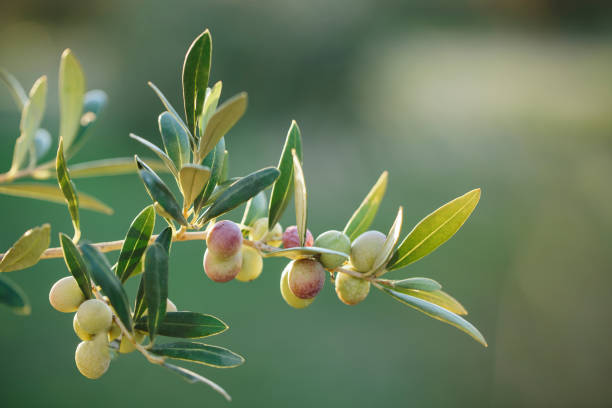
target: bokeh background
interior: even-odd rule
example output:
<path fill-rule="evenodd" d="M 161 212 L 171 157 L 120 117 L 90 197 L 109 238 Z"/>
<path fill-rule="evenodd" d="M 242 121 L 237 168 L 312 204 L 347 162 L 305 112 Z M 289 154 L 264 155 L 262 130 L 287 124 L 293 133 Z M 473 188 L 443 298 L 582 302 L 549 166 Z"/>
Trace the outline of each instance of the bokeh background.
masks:
<path fill-rule="evenodd" d="M 209 341 L 245 355 L 247 364 L 232 370 L 196 369 L 228 389 L 235 399 L 230 405 L 207 387 L 189 384 L 135 354 L 117 359 L 103 378 L 94 382 L 81 377 L 74 366 L 74 349 L 78 341 L 71 328 L 72 316 L 56 313 L 47 302 L 48 288 L 67 272 L 61 260 L 46 261 L 10 276 L 27 290 L 34 310 L 27 319 L 0 308 L 0 405 L 6 407 L 207 406 L 211 407 L 532 406 L 609 406 L 612 396 L 611 264 L 612 201 L 612 13 L 608 2 L 535 0 L 507 1 L 231 1 L 25 0 L 0 4 L 0 64 L 15 74 L 27 88 L 44 72 L 50 77 L 49 112 L 43 124 L 57 135 L 58 115 L 56 82 L 60 52 L 70 46 L 85 67 L 88 88 L 102 88 L 111 100 L 89 143 L 71 162 L 148 153 L 127 135 L 130 131 L 159 142 L 156 119 L 163 108 L 145 81 L 154 81 L 178 108 L 180 104 L 180 72 L 186 47 L 204 28 L 211 28 L 214 43 L 212 80 L 224 80 L 224 98 L 243 90 L 250 94 L 249 112 L 227 137 L 233 177 L 276 163 L 291 119 L 299 120 L 305 146 L 305 173 L 309 185 L 310 227 L 314 234 L 341 228 L 383 169 L 390 171 L 389 190 L 373 227 L 386 232 L 399 205 L 405 208 L 405 231 L 441 204 L 477 186 L 483 189 L 481 203 L 459 234 L 433 254 L 394 275 L 433 277 L 461 301 L 490 343 L 486 350 L 461 332 L 417 313 L 375 290 L 360 306 L 349 307 L 339 303 L 329 282 L 310 309 L 293 311 L 281 299 L 277 285 L 283 261 L 267 261 L 263 277 L 252 283 L 213 284 L 202 274 L 203 243 L 176 244 L 171 263 L 170 295 L 182 309 L 210 312 L 230 323 L 230 331 Z M 117 210 L 113 217 L 82 211 L 84 235 L 94 241 L 121 238 L 135 214 L 150 202 L 136 174 L 113 178 L 79 180 L 77 188 L 102 198 Z M 27 228 L 50 220 L 56 245 L 58 231 L 71 231 L 67 210 L 63 206 L 2 196 L 0 247 L 6 248 Z M 20 118 L 4 88 L 0 93 L 0 161 L 8 169 Z M 284 226 L 294 223 L 291 208 L 283 219 Z"/>

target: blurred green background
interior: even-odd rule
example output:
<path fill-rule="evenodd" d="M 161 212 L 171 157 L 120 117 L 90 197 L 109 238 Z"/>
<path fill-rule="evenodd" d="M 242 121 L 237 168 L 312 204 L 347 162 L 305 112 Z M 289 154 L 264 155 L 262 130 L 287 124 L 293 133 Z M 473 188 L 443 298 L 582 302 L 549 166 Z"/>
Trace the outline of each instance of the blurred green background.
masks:
<path fill-rule="evenodd" d="M 71 328 L 72 317 L 52 310 L 46 297 L 51 284 L 67 273 L 61 260 L 50 260 L 9 276 L 25 288 L 34 307 L 31 317 L 20 317 L 0 308 L 0 407 L 208 406 L 233 407 L 509 406 L 608 406 L 612 398 L 611 306 L 612 170 L 612 12 L 605 2 L 534 0 L 485 2 L 352 0 L 334 1 L 67 1 L 25 0 L 0 4 L 0 64 L 15 74 L 27 88 L 44 72 L 50 77 L 49 113 L 43 125 L 57 135 L 57 73 L 60 52 L 70 46 L 83 64 L 89 89 L 102 88 L 110 95 L 109 106 L 89 142 L 72 162 L 149 153 L 126 136 L 131 131 L 159 143 L 156 118 L 163 108 L 145 81 L 154 81 L 178 108 L 182 59 L 192 39 L 210 27 L 214 43 L 212 80 L 224 80 L 224 99 L 241 90 L 249 92 L 250 106 L 244 118 L 227 137 L 233 177 L 277 162 L 291 118 L 299 122 L 305 143 L 304 168 L 309 187 L 310 227 L 314 234 L 341 228 L 383 169 L 390 171 L 389 190 L 373 227 L 386 232 L 400 204 L 405 208 L 405 232 L 431 210 L 474 187 L 484 191 L 476 211 L 457 236 L 428 257 L 394 275 L 433 277 L 469 309 L 468 319 L 480 328 L 490 344 L 486 350 L 461 332 L 410 309 L 376 291 L 355 308 L 339 303 L 329 282 L 310 309 L 291 310 L 280 297 L 278 283 L 283 261 L 267 261 L 263 277 L 252 283 L 214 284 L 202 274 L 203 243 L 176 244 L 171 263 L 170 296 L 181 309 L 209 312 L 230 323 L 230 331 L 209 341 L 245 355 L 248 363 L 231 371 L 195 367 L 233 394 L 231 406 L 207 387 L 191 385 L 134 354 L 115 360 L 106 376 L 96 382 L 80 377 L 73 362 L 78 341 Z M 137 175 L 76 181 L 79 189 L 102 198 L 117 210 L 113 217 L 83 211 L 84 237 L 95 241 L 121 238 L 135 214 L 149 202 Z M 26 229 L 50 220 L 56 245 L 58 232 L 72 230 L 67 211 L 62 206 L 2 196 L 0 247 L 6 248 Z M 0 160 L 8 170 L 20 118 L 4 88 L 0 93 Z M 291 208 L 283 219 L 284 226 L 294 223 Z"/>

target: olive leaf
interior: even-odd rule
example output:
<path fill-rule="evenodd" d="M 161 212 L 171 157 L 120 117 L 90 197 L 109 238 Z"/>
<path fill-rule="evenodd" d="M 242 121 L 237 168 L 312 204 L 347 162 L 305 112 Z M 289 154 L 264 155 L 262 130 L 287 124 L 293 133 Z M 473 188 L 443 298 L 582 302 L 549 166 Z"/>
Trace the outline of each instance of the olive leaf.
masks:
<path fill-rule="evenodd" d="M 16 78 L 6 70 L 0 68 L 0 78 L 7 86 L 11 92 L 11 94 L 19 110 L 22 110 L 24 106 L 28 100 L 25 90 Z"/>
<path fill-rule="evenodd" d="M 194 201 L 194 209 L 196 213 L 199 213 L 203 207 L 207 204 L 215 188 L 219 181 L 223 165 L 225 148 L 225 141 L 222 137 L 213 150 L 206 156 L 202 162 L 202 165 L 211 169 L 210 177 L 204 189 Z"/>
<path fill-rule="evenodd" d="M 222 395 L 227 401 L 231 401 L 231 397 L 224 389 L 214 382 L 192 371 L 182 367 L 173 365 L 169 363 L 165 362 L 162 365 L 162 366 L 179 375 L 185 379 L 188 382 L 192 384 L 195 383 L 201 383 L 205 384 L 209 386 L 214 390 Z"/>
<path fill-rule="evenodd" d="M 223 156 L 223 163 L 220 174 L 219 179 L 219 183 L 222 183 L 228 180 L 229 174 L 229 152 L 225 149 Z"/>
<path fill-rule="evenodd" d="M 278 178 L 272 188 L 269 204 L 268 215 L 268 225 L 270 230 L 279 221 L 291 198 L 293 191 L 293 174 L 294 168 L 292 150 L 295 150 L 300 162 L 302 159 L 302 147 L 301 134 L 298 126 L 296 122 L 292 120 L 281 155 L 279 163 L 277 167 L 280 173 Z"/>
<path fill-rule="evenodd" d="M 0 194 L 4 194 L 13 196 L 30 198 L 48 201 L 61 204 L 65 204 L 65 198 L 59 186 L 47 184 L 25 183 L 12 183 L 10 184 L 0 185 Z M 88 209 L 108 214 L 113 214 L 113 209 L 95 198 L 83 193 L 78 193 L 78 200 L 81 208 Z"/>
<path fill-rule="evenodd" d="M 198 221 L 201 225 L 231 210 L 241 204 L 247 201 L 261 191 L 268 187 L 276 180 L 279 175 L 279 171 L 273 167 L 269 167 L 257 171 L 239 179 L 229 186 L 213 203 L 202 215 Z"/>
<path fill-rule="evenodd" d="M 152 82 L 148 82 L 148 84 L 153 90 L 155 92 L 166 109 L 166 110 L 170 112 L 181 125 L 187 133 L 192 143 L 195 142 L 194 137 L 189 129 L 176 110 L 161 91 L 160 91 L 158 87 L 153 84 Z"/>
<path fill-rule="evenodd" d="M 36 264 L 45 250 L 49 248 L 50 240 L 50 234 L 51 228 L 49 224 L 43 224 L 42 226 L 33 228 L 25 232 L 13 245 L 5 254 L 0 261 L 0 272 L 7 272 L 25 269 Z"/>
<path fill-rule="evenodd" d="M 34 141 L 35 135 L 39 127 L 44 115 L 46 105 L 47 83 L 47 76 L 42 76 L 35 82 L 30 91 L 29 98 L 23 106 L 20 124 L 20 135 L 16 141 L 14 149 L 13 158 L 10 171 L 14 173 L 21 168 Z"/>
<path fill-rule="evenodd" d="M 247 202 L 241 223 L 243 225 L 250 226 L 258 219 L 262 218 L 266 216 L 267 208 L 267 200 L 265 192 L 261 191 Z"/>
<path fill-rule="evenodd" d="M 71 239 L 65 233 L 60 233 L 60 242 L 64 260 L 69 271 L 77 282 L 79 287 L 87 299 L 90 299 L 94 297 L 92 292 L 91 279 L 90 275 L 84 260 L 79 250 Z"/>
<path fill-rule="evenodd" d="M 322 254 L 334 255 L 342 257 L 348 260 L 349 255 L 338 251 L 312 246 L 314 247 L 295 247 L 283 249 L 279 249 L 274 251 L 261 253 L 263 257 L 284 257 L 292 259 L 299 259 L 316 257 Z"/>
<path fill-rule="evenodd" d="M 78 242 L 81 233 L 80 230 L 80 221 L 78 208 L 79 204 L 74 183 L 71 181 L 69 172 L 67 168 L 63 151 L 63 139 L 60 135 L 60 139 L 56 161 L 56 168 L 58 183 L 63 194 L 70 213 L 75 232 L 74 242 Z"/>
<path fill-rule="evenodd" d="M 133 173 L 137 171 L 137 167 L 132 157 L 123 157 L 119 158 L 115 158 L 96 160 L 87 162 L 83 162 L 69 167 L 68 169 L 72 179 L 94 177 L 120 175 Z M 164 162 L 158 161 L 158 160 L 144 159 L 149 167 L 155 171 L 169 171 Z"/>
<path fill-rule="evenodd" d="M 393 254 L 393 251 L 398 241 L 400 236 L 403 218 L 403 208 L 400 206 L 394 222 L 388 233 L 384 244 L 374 261 L 372 269 L 366 275 L 376 274 L 378 276 L 385 272 L 382 268 L 386 265 Z"/>
<path fill-rule="evenodd" d="M 85 89 L 85 78 L 81 67 L 78 61 L 70 49 L 66 49 L 63 53 L 61 57 L 59 72 L 59 91 L 60 113 L 60 126 L 59 135 L 64 141 L 66 149 L 70 147 L 76 136 L 78 130 L 83 109 Z"/>
<path fill-rule="evenodd" d="M 141 137 L 134 134 L 128 135 L 133 139 L 139 142 L 154 152 L 164 163 L 169 171 L 176 177 L 178 177 L 178 171 L 174 163 L 170 157 L 156 145 Z"/>
<path fill-rule="evenodd" d="M 202 114 L 210 72 L 212 48 L 212 41 L 209 30 L 206 30 L 193 41 L 186 54 L 183 66 L 182 75 L 183 94 L 185 113 L 188 127 L 195 136 L 196 132 L 197 120 Z"/>
<path fill-rule="evenodd" d="M 409 278 L 401 280 L 397 280 L 391 281 L 387 280 L 381 281 L 384 285 L 396 290 L 401 291 L 401 289 L 413 289 L 417 290 L 430 292 L 439 290 L 443 287 L 439 283 L 432 279 L 419 277 Z"/>
<path fill-rule="evenodd" d="M 108 97 L 104 91 L 100 90 L 91 90 L 84 94 L 82 112 L 80 117 L 79 124 L 76 135 L 70 146 L 66 146 L 66 157 L 72 157 L 84 144 L 87 138 L 89 129 L 95 124 L 107 103 Z"/>
<path fill-rule="evenodd" d="M 116 270 L 116 274 L 123 283 L 131 276 L 133 271 L 138 265 L 142 257 L 146 250 L 154 228 L 155 222 L 155 211 L 152 204 L 141 211 L 132 222 L 127 233 L 120 252 Z"/>
<path fill-rule="evenodd" d="M 246 110 L 247 104 L 247 94 L 243 92 L 231 98 L 222 104 L 210 118 L 200 140 L 198 154 L 200 158 L 204 157 L 216 146 L 219 141 L 238 121 L 242 117 Z"/>
<path fill-rule="evenodd" d="M 350 239 L 352 241 L 368 229 L 374 219 L 385 193 L 388 179 L 388 172 L 384 171 L 371 189 L 360 205 L 349 220 L 343 231 Z"/>
<path fill-rule="evenodd" d="M 487 342 L 479 331 L 470 323 L 458 315 L 442 307 L 419 298 L 410 295 L 386 288 L 381 289 L 397 300 L 431 317 L 451 325 L 466 333 L 487 348 Z"/>
<path fill-rule="evenodd" d="M 300 246 L 305 246 L 307 230 L 307 193 L 304 175 L 300 162 L 295 149 L 292 149 L 293 164 L 294 168 L 293 173 L 295 197 L 295 202 L 296 222 Z"/>
<path fill-rule="evenodd" d="M 132 332 L 132 321 L 128 298 L 126 293 L 118 277 L 112 272 L 111 267 L 106 258 L 97 248 L 87 243 L 82 243 L 81 248 L 82 254 L 88 269 L 95 284 L 101 287 L 103 292 L 108 298 L 116 314 L 127 329 Z"/>
<path fill-rule="evenodd" d="M 166 304 L 168 296 L 168 252 L 159 243 L 154 243 L 147 249 L 145 257 L 144 274 L 144 283 L 145 299 L 148 311 L 147 322 L 149 336 L 152 343 L 158 328 L 161 324 L 166 313 Z"/>
<path fill-rule="evenodd" d="M 228 329 L 228 326 L 221 320 L 213 316 L 195 312 L 181 311 L 179 312 L 167 312 L 162 322 L 157 328 L 157 334 L 177 338 L 201 338 L 219 334 Z M 140 317 L 135 324 L 135 329 L 143 331 L 148 331 L 147 318 Z"/>
<path fill-rule="evenodd" d="M 396 291 L 418 298 L 437 305 L 458 315 L 467 315 L 468 313 L 462 304 L 449 294 L 441 290 L 427 290 L 408 288 L 396 285 L 393 289 Z"/>
<path fill-rule="evenodd" d="M 187 209 L 200 194 L 204 189 L 210 177 L 211 172 L 210 168 L 195 164 L 186 164 L 179 172 L 179 181 L 184 198 L 184 205 Z"/>
<path fill-rule="evenodd" d="M 28 298 L 21 288 L 11 280 L 4 276 L 0 276 L 0 304 L 7 306 L 16 314 L 21 315 L 29 315 L 31 312 L 31 307 Z"/>
<path fill-rule="evenodd" d="M 190 162 L 190 145 L 189 136 L 176 118 L 170 112 L 166 111 L 159 115 L 158 121 L 160 132 L 166 153 L 174 163 L 176 168 L 179 169 Z"/>
<path fill-rule="evenodd" d="M 217 108 L 222 89 L 222 82 L 218 80 L 213 87 L 208 89 L 206 95 L 203 108 L 202 114 L 198 121 L 198 124 L 200 135 L 202 135 L 204 131 L 211 116 L 213 115 Z"/>
<path fill-rule="evenodd" d="M 202 364 L 218 368 L 232 368 L 241 365 L 245 361 L 243 357 L 227 349 L 222 347 L 194 342 L 182 341 L 158 345 L 155 345 L 149 350 L 154 354 L 165 357 Z"/>
<path fill-rule="evenodd" d="M 412 263 L 422 258 L 430 253 L 445 242 L 455 234 L 468 218 L 476 206 L 480 198 L 481 193 L 480 189 L 475 189 L 459 197 L 444 205 L 430 214 L 418 223 L 410 233 L 404 239 L 395 252 L 387 265 L 387 270 L 396 270 Z"/>
<path fill-rule="evenodd" d="M 182 213 L 181 208 L 171 191 L 156 173 L 143 162 L 142 162 L 136 154 L 135 159 L 138 167 L 138 171 L 147 191 L 153 200 L 158 203 L 163 209 L 167 213 L 177 222 L 182 225 L 187 225 L 187 222 Z"/>

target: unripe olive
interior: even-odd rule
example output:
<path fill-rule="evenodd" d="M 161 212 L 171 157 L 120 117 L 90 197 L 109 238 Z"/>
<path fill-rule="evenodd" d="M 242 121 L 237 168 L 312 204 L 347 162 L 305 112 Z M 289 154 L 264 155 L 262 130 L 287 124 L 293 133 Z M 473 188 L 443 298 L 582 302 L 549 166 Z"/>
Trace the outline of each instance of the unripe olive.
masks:
<path fill-rule="evenodd" d="M 360 279 L 341 272 L 337 274 L 335 281 L 335 288 L 338 298 L 344 303 L 348 305 L 356 305 L 366 298 L 370 289 L 370 282 L 364 279 Z"/>
<path fill-rule="evenodd" d="M 113 322 L 109 331 L 108 332 L 108 338 L 109 342 L 111 342 L 118 338 L 121 334 L 121 330 L 119 326 L 114 322 Z"/>
<path fill-rule="evenodd" d="M 119 353 L 125 354 L 133 352 L 136 348 L 134 344 L 124 335 L 121 339 L 119 349 Z M 146 334 L 142 332 L 136 331 L 134 335 L 134 340 L 139 344 L 143 343 Z"/>
<path fill-rule="evenodd" d="M 209 232 L 206 240 L 208 249 L 220 258 L 228 258 L 240 252 L 243 241 L 243 237 L 239 227 L 233 222 L 227 220 L 223 220 L 216 223 Z"/>
<path fill-rule="evenodd" d="M 276 223 L 271 231 L 268 228 L 268 218 L 264 217 L 256 220 L 253 224 L 251 229 L 249 233 L 249 239 L 253 241 L 262 241 L 268 245 L 278 247 L 282 242 L 282 237 L 283 233 L 282 226 L 278 223 Z"/>
<path fill-rule="evenodd" d="M 110 352 L 108 348 L 108 339 L 106 333 L 97 334 L 91 341 L 83 341 L 76 347 L 75 358 L 76 365 L 80 373 L 86 377 L 92 379 L 100 378 L 108 369 L 110 364 L 111 359 Z"/>
<path fill-rule="evenodd" d="M 96 334 L 110 329 L 112 322 L 112 311 L 106 303 L 97 299 L 91 299 L 84 302 L 79 307 L 76 314 L 79 327 L 87 333 Z"/>
<path fill-rule="evenodd" d="M 240 271 L 236 277 L 236 279 L 242 282 L 246 282 L 251 281 L 259 277 L 262 271 L 263 267 L 263 261 L 262 257 L 258 251 L 254 248 L 249 246 L 244 245 L 242 251 L 242 265 Z"/>
<path fill-rule="evenodd" d="M 347 235 L 339 231 L 331 230 L 323 233 L 318 236 L 314 243 L 314 246 L 337 251 L 349 255 L 351 250 L 351 242 Z M 321 254 L 320 261 L 325 268 L 332 269 L 340 266 L 345 262 L 346 258 L 338 255 Z"/>
<path fill-rule="evenodd" d="M 94 334 L 89 333 L 82 329 L 78 322 L 77 316 L 75 312 L 73 320 L 73 328 L 75 332 L 80 339 L 84 341 L 89 341 L 93 339 L 94 338 Z"/>
<path fill-rule="evenodd" d="M 205 251 L 203 264 L 206 275 L 212 280 L 216 282 L 228 282 L 235 278 L 241 270 L 242 262 L 242 252 L 240 251 L 228 258 L 223 258 L 218 256 L 208 249 Z"/>
<path fill-rule="evenodd" d="M 301 246 L 297 228 L 296 226 L 289 226 L 285 231 L 282 238 L 283 248 L 290 248 L 297 247 Z M 306 247 L 313 246 L 314 240 L 311 233 L 308 229 L 306 235 L 304 246 Z"/>
<path fill-rule="evenodd" d="M 67 276 L 57 281 L 52 287 L 49 293 L 49 300 L 52 307 L 61 312 L 68 313 L 76 311 L 81 303 L 85 301 L 85 297 L 80 289 L 76 280 L 71 276 Z"/>
<path fill-rule="evenodd" d="M 311 259 L 301 259 L 293 262 L 293 265 L 288 274 L 288 282 L 291 292 L 300 299 L 308 299 L 313 298 L 319 293 L 323 286 L 325 281 L 325 271 L 323 267 L 318 261 Z"/>
<path fill-rule="evenodd" d="M 282 273 L 280 281 L 280 286 L 281 294 L 286 303 L 292 307 L 299 309 L 305 308 L 311 304 L 314 300 L 314 298 L 308 299 L 301 299 L 294 295 L 289 288 L 288 279 L 289 272 L 293 266 L 293 260 L 285 267 Z"/>
<path fill-rule="evenodd" d="M 367 231 L 358 236 L 352 243 L 350 254 L 350 261 L 356 271 L 361 272 L 369 272 L 374 265 L 374 262 L 383 247 L 386 237 L 384 234 L 378 231 L 370 230 L 372 231 Z"/>

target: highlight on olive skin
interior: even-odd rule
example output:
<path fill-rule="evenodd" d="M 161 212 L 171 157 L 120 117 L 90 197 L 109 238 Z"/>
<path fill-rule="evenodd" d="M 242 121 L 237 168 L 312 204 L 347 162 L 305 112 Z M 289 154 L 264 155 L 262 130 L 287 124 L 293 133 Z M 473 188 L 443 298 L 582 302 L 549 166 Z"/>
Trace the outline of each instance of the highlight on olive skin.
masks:
<path fill-rule="evenodd" d="M 353 242 L 351 246 L 350 257 L 350 261 L 356 271 L 364 273 L 370 271 L 374 265 L 376 258 L 381 251 L 386 239 L 386 235 L 378 231 L 370 230 L 372 231 L 367 231 L 357 237 Z"/>
<path fill-rule="evenodd" d="M 77 368 L 82 375 L 90 379 L 98 379 L 108 370 L 111 359 L 107 335 L 105 334 L 98 334 L 90 341 L 82 341 L 77 347 L 75 353 L 75 360 Z"/>
<path fill-rule="evenodd" d="M 370 282 L 364 279 L 354 277 L 345 273 L 340 272 L 336 274 L 335 283 L 335 288 L 338 298 L 344 303 L 348 305 L 355 305 L 363 301 L 368 295 L 370 288 Z"/>
<path fill-rule="evenodd" d="M 226 220 L 216 222 L 209 232 L 206 241 L 207 245 L 207 249 L 214 253 L 218 258 L 228 258 L 240 251 L 243 243 L 243 237 L 239 227 L 233 222 Z"/>
<path fill-rule="evenodd" d="M 297 226 L 294 225 L 287 228 L 283 234 L 282 243 L 284 248 L 289 248 L 300 247 L 300 241 Z M 307 247 L 313 246 L 314 240 L 312 233 L 307 229 L 306 236 L 304 246 Z"/>
<path fill-rule="evenodd" d="M 79 327 L 86 333 L 93 334 L 97 334 L 103 331 L 107 331 L 110 329 L 112 322 L 112 312 L 109 306 L 103 301 L 96 299 L 91 299 L 82 303 L 77 310 L 76 317 Z"/>
<path fill-rule="evenodd" d="M 302 299 L 295 296 L 289 287 L 288 280 L 289 271 L 292 269 L 294 261 L 292 261 L 285 267 L 281 275 L 280 282 L 280 289 L 281 295 L 285 302 L 290 306 L 297 309 L 301 309 L 305 308 L 314 302 L 314 298 L 308 299 Z"/>
<path fill-rule="evenodd" d="M 331 230 L 320 234 L 314 242 L 314 246 L 317 247 L 333 250 L 349 255 L 351 250 L 351 243 L 349 237 L 345 234 L 339 231 Z M 320 261 L 325 268 L 332 269 L 340 267 L 347 259 L 339 255 L 327 254 L 321 254 Z"/>
<path fill-rule="evenodd" d="M 49 301 L 52 307 L 58 311 L 65 313 L 75 312 L 85 299 L 85 297 L 80 289 L 76 280 L 71 276 L 67 276 L 57 281 L 52 287 L 49 293 Z"/>
<path fill-rule="evenodd" d="M 320 292 L 324 285 L 326 272 L 321 263 L 313 259 L 301 259 L 293 262 L 292 268 L 290 270 L 288 276 L 288 282 L 291 292 L 300 299 L 308 299 L 313 298 Z"/>

